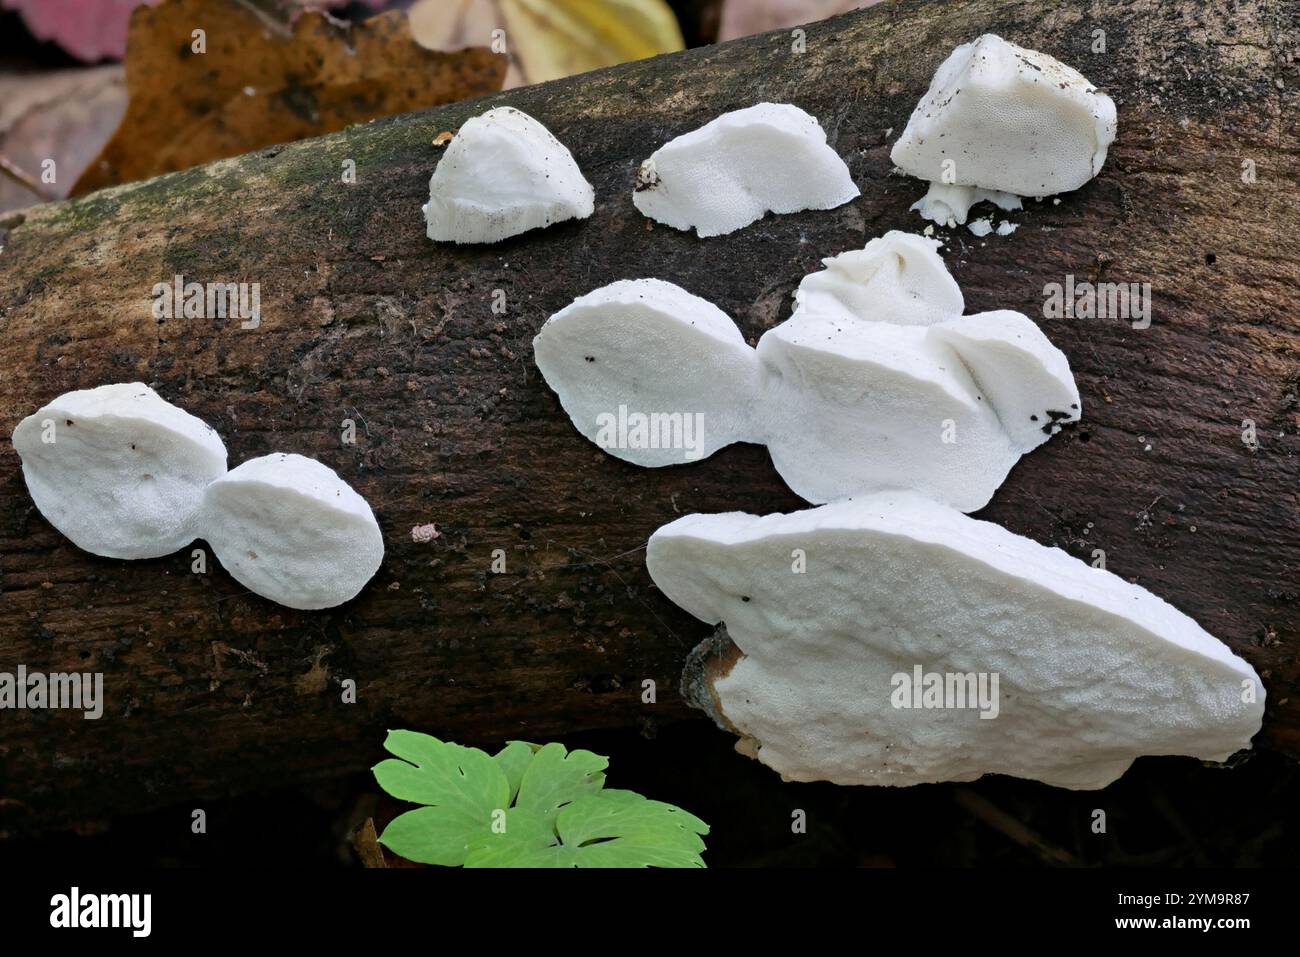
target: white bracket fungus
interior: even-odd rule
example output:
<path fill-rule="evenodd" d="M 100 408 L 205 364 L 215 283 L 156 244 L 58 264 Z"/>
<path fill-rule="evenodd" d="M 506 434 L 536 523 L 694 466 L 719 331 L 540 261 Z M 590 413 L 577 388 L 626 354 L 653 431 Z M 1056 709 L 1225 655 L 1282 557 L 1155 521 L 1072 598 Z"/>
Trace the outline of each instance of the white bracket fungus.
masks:
<path fill-rule="evenodd" d="M 658 530 L 649 541 L 646 564 L 655 583 L 674 602 L 705 623 L 723 622 L 740 655 L 711 680 L 712 709 L 743 737 L 739 747 L 788 779 L 883 786 L 971 780 L 996 772 L 1075 789 L 1101 788 L 1120 776 L 1139 755 L 1188 755 L 1217 762 L 1246 747 L 1261 725 L 1265 694 L 1255 670 L 1188 617 L 1143 588 L 992 524 L 974 520 L 910 492 L 866 496 L 792 514 L 759 517 L 742 513 L 686 516 Z M 791 554 L 806 555 L 803 574 L 792 573 Z"/>
<path fill-rule="evenodd" d="M 354 597 L 376 572 L 385 553 L 381 531 L 367 502 L 325 465 L 299 455 L 277 454 L 254 459 L 227 473 L 226 449 L 213 428 L 162 399 L 146 385 L 130 382 L 63 394 L 18 424 L 12 436 L 32 498 L 45 519 L 81 549 L 107 558 L 138 559 L 168 555 L 199 537 L 208 540 L 225 569 L 253 592 L 294 609 L 330 608 Z"/>
<path fill-rule="evenodd" d="M 462 243 L 490 243 L 566 220 L 591 216 L 594 210 L 594 192 L 568 149 L 537 120 L 512 107 L 497 107 L 465 123 L 447 147 L 430 181 L 430 200 L 424 208 L 429 239 Z"/>
<path fill-rule="evenodd" d="M 664 466 L 706 456 L 735 441 L 763 441 L 761 434 L 752 431 L 752 404 L 762 392 L 762 374 L 754 352 L 731 319 L 716 306 L 670 283 L 655 279 L 616 282 L 581 297 L 548 320 L 534 340 L 535 362 L 581 433 L 616 456 L 643 466 Z M 685 434 L 698 421 L 704 425 L 701 433 Z"/>
<path fill-rule="evenodd" d="M 707 455 L 735 441 L 767 444 L 776 468 L 794 492 L 815 504 L 886 488 L 912 488 L 967 512 L 984 506 L 1017 460 L 1080 415 L 1080 399 L 1066 358 L 1026 316 L 1005 310 L 963 317 L 963 296 L 937 253 L 938 241 L 894 231 L 858 250 L 825 260 L 826 270 L 806 276 L 798 288 L 793 316 L 765 334 L 751 350 L 732 321 L 713 305 L 658 279 L 616 283 L 586 295 L 551 317 L 533 341 L 537 364 L 579 432 L 613 455 L 644 466 L 664 466 Z"/>
<path fill-rule="evenodd" d="M 13 445 L 21 460 L 26 484 L 39 511 L 59 531 L 84 551 L 111 558 L 141 559 L 167 555 L 199 537 L 197 522 L 206 485 L 226 471 L 226 449 L 215 431 L 199 419 L 170 404 L 143 383 L 123 383 L 65 393 L 20 422 L 13 432 Z"/>
<path fill-rule="evenodd" d="M 1026 49 L 987 33 L 971 43 L 959 45 L 939 67 L 890 154 L 895 165 L 911 175 L 931 182 L 930 192 L 914 206 L 926 218 L 942 224 L 965 223 L 970 206 L 987 198 L 1004 209 L 1020 208 L 1019 196 L 1042 197 L 1078 189 L 1101 171 L 1118 126 L 1114 102 L 1076 70 L 1041 52 Z"/>
<path fill-rule="evenodd" d="M 726 113 L 697 129 L 676 138 L 659 148 L 642 164 L 633 195 L 634 204 L 644 215 L 682 231 L 695 228 L 700 238 L 727 234 L 757 221 L 768 212 L 780 214 L 835 208 L 861 195 L 841 157 L 826 143 L 826 135 L 815 117 L 790 104 L 762 103 L 748 108 Z"/>
<path fill-rule="evenodd" d="M 279 453 L 251 459 L 209 485 L 205 498 L 203 532 L 223 566 L 236 580 L 257 594 L 291 608 L 311 610 L 336 606 L 356 596 L 379 568 L 385 551 L 381 531 L 368 503 L 326 465 L 300 455 Z"/>

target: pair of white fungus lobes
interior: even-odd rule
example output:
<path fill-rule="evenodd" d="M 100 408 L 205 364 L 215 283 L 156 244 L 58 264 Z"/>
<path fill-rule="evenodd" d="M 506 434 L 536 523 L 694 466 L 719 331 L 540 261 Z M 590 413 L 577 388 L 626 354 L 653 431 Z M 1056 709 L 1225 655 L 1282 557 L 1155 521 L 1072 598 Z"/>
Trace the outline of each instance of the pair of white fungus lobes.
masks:
<path fill-rule="evenodd" d="M 594 210 L 594 192 L 568 149 L 539 122 L 516 108 L 498 107 L 466 122 L 449 144 L 430 181 L 430 199 L 424 210 L 430 240 L 463 243 L 493 243 L 535 229 L 572 219 L 590 217 Z"/>
<path fill-rule="evenodd" d="M 724 114 L 696 130 L 676 138 L 654 152 L 641 166 L 633 196 L 634 205 L 646 216 L 680 230 L 696 229 L 700 239 L 726 234 L 753 223 L 769 212 L 785 214 L 806 210 L 828 210 L 844 204 L 861 195 L 841 157 L 826 143 L 826 135 L 816 118 L 791 104 L 764 103 Z"/>
<path fill-rule="evenodd" d="M 750 224 L 769 212 L 788 213 L 806 209 L 831 209 L 860 195 L 844 163 L 826 143 L 826 136 L 816 119 L 793 105 L 764 103 L 726 114 L 660 148 L 641 166 L 633 196 L 635 206 L 648 216 L 682 230 L 696 229 L 700 237 L 723 235 Z M 462 243 L 490 243 L 566 220 L 592 216 L 595 193 L 569 151 L 537 120 L 511 107 L 498 107 L 465 123 L 451 142 L 430 180 L 430 198 L 424 209 L 429 239 Z"/>
<path fill-rule="evenodd" d="M 927 197 L 913 207 L 937 222 L 964 222 L 970 205 L 986 198 L 1007 209 L 1019 208 L 1019 196 L 1042 197 L 1078 189 L 1101 171 L 1118 126 L 1115 104 L 1079 72 L 1048 55 L 1012 44 L 991 33 L 956 48 L 938 69 L 890 154 L 897 167 L 933 184 Z"/>
<path fill-rule="evenodd" d="M 1249 745 L 1262 720 L 1265 693 L 1254 670 L 1195 622 L 1146 590 L 1064 554 L 909 492 L 888 492 L 785 515 L 688 515 L 658 530 L 649 541 L 646 564 L 655 583 L 671 600 L 707 624 L 723 622 L 741 657 L 711 681 L 712 712 L 743 737 L 738 746 L 789 779 L 884 786 L 972 780 L 986 773 L 1002 773 L 1067 788 L 1098 789 L 1118 778 L 1138 755 L 1188 755 L 1216 762 Z M 792 573 L 792 553 L 805 556 L 802 573 Z"/>
<path fill-rule="evenodd" d="M 624 281 L 594 291 L 550 318 L 534 340 L 536 363 L 580 433 L 616 456 L 646 467 L 677 464 L 739 441 L 766 444 L 778 471 L 797 495 L 817 504 L 885 488 L 911 488 L 967 512 L 984 506 L 1018 458 L 1079 417 L 1080 399 L 1066 359 L 1026 316 L 1005 310 L 962 317 L 963 297 L 936 251 L 937 241 L 893 231 L 862 249 L 825 260 L 827 268 L 802 280 L 792 317 L 763 335 L 756 350 L 749 347 L 732 321 L 714 305 L 660 280 Z M 643 441 L 614 441 L 608 425 L 618 415 L 640 414 L 648 424 Z M 680 421 L 703 432 L 691 450 L 671 440 Z"/>
<path fill-rule="evenodd" d="M 142 383 L 108 385 L 64 394 L 18 424 L 12 437 L 33 502 L 52 525 L 82 550 L 109 558 L 140 559 L 168 555 L 197 538 L 205 538 L 231 576 L 255 593 L 292 608 L 315 609 L 335 606 L 357 595 L 383 560 L 383 538 L 369 505 L 327 466 L 301 456 L 281 453 L 255 458 L 228 472 L 225 446 L 211 426 L 167 402 Z"/>

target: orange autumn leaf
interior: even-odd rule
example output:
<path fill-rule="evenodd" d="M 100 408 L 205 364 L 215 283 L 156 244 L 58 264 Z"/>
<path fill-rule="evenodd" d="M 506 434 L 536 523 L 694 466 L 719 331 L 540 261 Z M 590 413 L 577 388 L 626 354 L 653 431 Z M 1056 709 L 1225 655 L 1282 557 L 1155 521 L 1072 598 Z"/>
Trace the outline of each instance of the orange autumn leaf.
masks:
<path fill-rule="evenodd" d="M 158 7 L 138 7 L 131 19 L 125 64 L 128 106 L 118 130 L 73 187 L 72 196 L 251 151 L 262 147 L 335 131 L 373 118 L 427 108 L 500 90 L 508 66 L 506 59 L 480 46 L 453 52 L 431 52 L 413 41 L 405 14 L 395 10 L 352 25 L 313 12 L 301 16 L 292 27 L 272 21 L 233 0 L 167 0 Z"/>

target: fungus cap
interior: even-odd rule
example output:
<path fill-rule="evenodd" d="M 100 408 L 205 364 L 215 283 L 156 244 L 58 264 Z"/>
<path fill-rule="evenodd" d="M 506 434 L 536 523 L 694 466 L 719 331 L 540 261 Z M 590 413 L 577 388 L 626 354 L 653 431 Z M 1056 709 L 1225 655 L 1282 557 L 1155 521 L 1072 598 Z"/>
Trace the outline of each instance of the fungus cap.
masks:
<path fill-rule="evenodd" d="M 656 531 L 649 541 L 646 566 L 666 597 L 706 623 L 723 623 L 741 656 L 711 683 L 714 709 L 742 737 L 746 750 L 790 780 L 886 785 L 973 780 L 987 773 L 1009 774 L 1068 788 L 1099 789 L 1119 777 L 1139 754 L 1178 754 L 1219 761 L 1250 744 L 1263 715 L 1264 692 L 1255 670 L 1188 617 L 1151 593 L 1106 571 L 911 493 L 891 491 L 786 515 L 688 515 Z M 922 699 L 911 694 L 920 673 L 940 676 L 940 695 Z M 806 557 L 802 573 L 791 572 L 794 550 Z"/>
<path fill-rule="evenodd" d="M 850 251 L 823 260 L 824 270 L 806 275 L 795 291 L 796 314 L 820 316 L 838 322 L 882 321 L 897 325 L 930 325 L 961 314 L 965 307 L 963 294 L 937 251 L 941 245 L 937 240 L 898 231 L 890 231 L 884 236 L 871 239 L 863 249 Z"/>
<path fill-rule="evenodd" d="M 1078 189 L 1101 171 L 1118 126 L 1115 103 L 1077 71 L 1046 54 L 1021 47 L 988 33 L 972 42 L 958 46 L 940 66 L 891 151 L 891 159 L 902 171 L 931 182 L 927 194 L 911 207 L 925 218 L 950 227 L 966 222 L 971 205 L 987 200 L 1004 209 L 1020 208 L 1020 196 L 1040 197 Z"/>
<path fill-rule="evenodd" d="M 430 180 L 430 200 L 424 208 L 429 239 L 462 243 L 491 243 L 569 219 L 590 217 L 594 210 L 594 192 L 568 149 L 537 120 L 512 107 L 499 107 L 466 121 L 448 146 Z"/>
<path fill-rule="evenodd" d="M 827 143 L 825 133 L 815 117 L 790 104 L 764 103 L 724 114 L 697 129 L 669 141 L 642 164 L 633 196 L 634 205 L 646 216 L 680 230 L 696 229 L 700 239 L 726 234 L 753 223 L 769 212 L 780 214 L 835 208 L 861 195 L 843 161 Z"/>
<path fill-rule="evenodd" d="M 19 423 L 12 434 L 30 496 L 44 517 L 78 547 L 93 554 L 120 559 L 140 559 L 167 555 L 199 537 L 197 524 L 206 485 L 226 472 L 226 450 L 218 434 L 204 422 L 171 404 L 146 385 L 137 382 L 108 385 L 65 393 Z"/>
<path fill-rule="evenodd" d="M 536 363 L 580 434 L 618 457 L 646 467 L 668 465 L 706 456 L 751 434 L 751 405 L 760 390 L 758 361 L 731 319 L 717 307 L 675 285 L 656 279 L 618 281 L 579 298 L 547 320 L 533 341 Z M 621 423 L 645 422 L 644 435 L 639 438 Z"/>
<path fill-rule="evenodd" d="M 379 568 L 385 551 L 381 531 L 368 503 L 325 464 L 297 454 L 277 453 L 249 460 L 210 485 L 204 500 L 203 532 L 223 567 L 237 580 L 254 593 L 291 608 L 308 610 L 334 607 L 356 596 Z"/>
<path fill-rule="evenodd" d="M 1100 172 L 1117 128 L 1115 103 L 1076 70 L 1046 54 L 1018 46 L 990 33 L 972 42 L 958 46 L 941 65 L 891 151 L 891 160 L 907 173 L 935 182 L 1038 197 L 1075 190 Z"/>

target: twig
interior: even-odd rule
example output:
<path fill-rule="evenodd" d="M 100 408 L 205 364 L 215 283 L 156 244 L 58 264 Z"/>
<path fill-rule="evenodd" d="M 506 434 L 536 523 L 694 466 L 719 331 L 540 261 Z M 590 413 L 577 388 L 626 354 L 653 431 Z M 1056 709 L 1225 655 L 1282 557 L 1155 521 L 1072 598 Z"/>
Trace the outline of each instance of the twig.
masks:
<path fill-rule="evenodd" d="M 54 202 L 59 198 L 47 192 L 37 180 L 6 157 L 0 153 L 0 173 L 15 181 L 33 193 L 45 202 Z"/>
<path fill-rule="evenodd" d="M 1033 852 L 1045 863 L 1066 866 L 1079 866 L 1080 862 L 1073 854 L 1050 843 L 1021 822 L 969 789 L 959 788 L 954 791 L 955 801 L 980 821 L 1017 844 Z"/>

